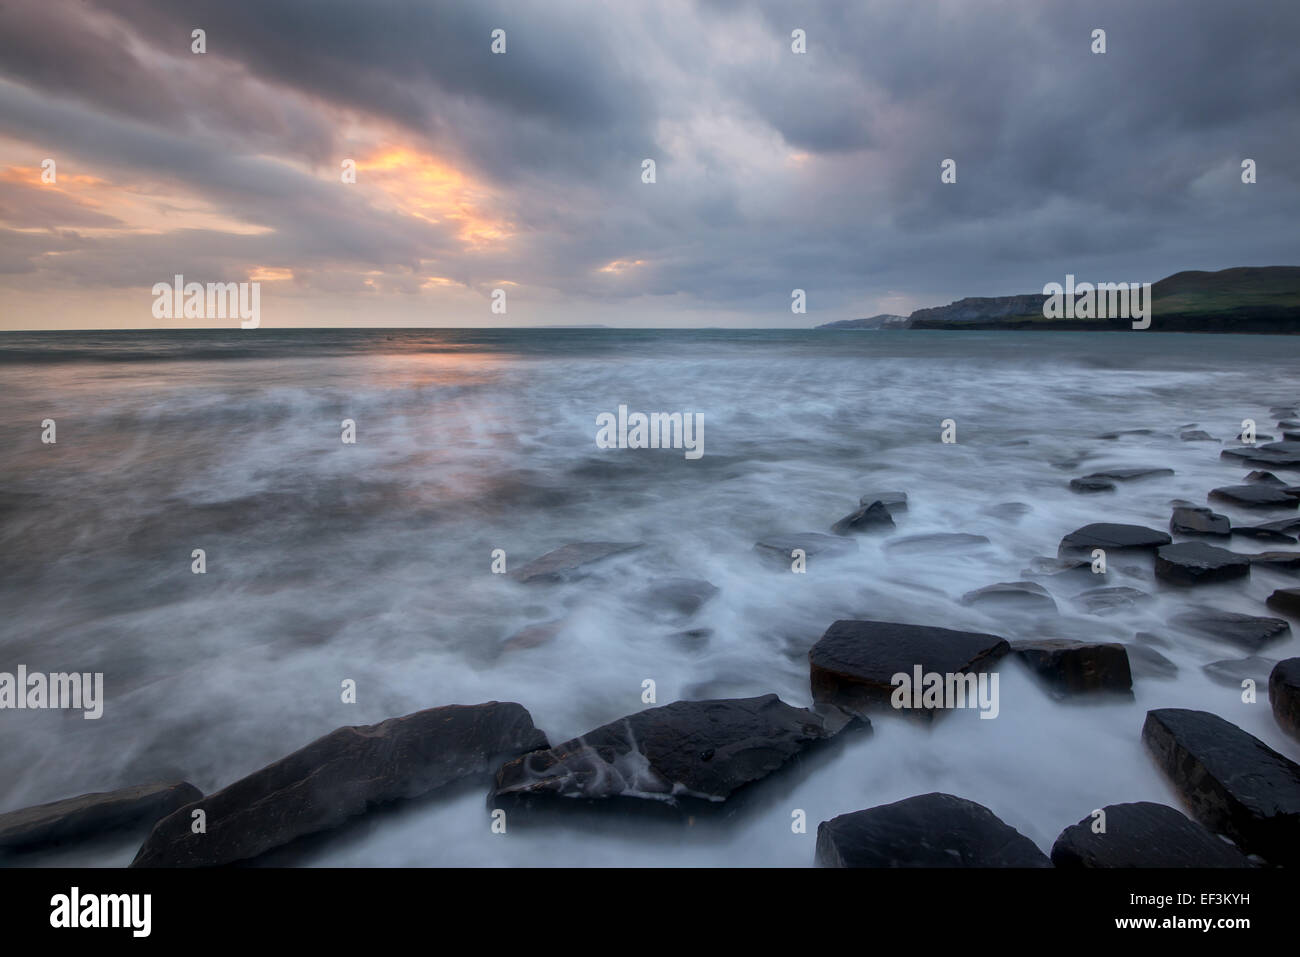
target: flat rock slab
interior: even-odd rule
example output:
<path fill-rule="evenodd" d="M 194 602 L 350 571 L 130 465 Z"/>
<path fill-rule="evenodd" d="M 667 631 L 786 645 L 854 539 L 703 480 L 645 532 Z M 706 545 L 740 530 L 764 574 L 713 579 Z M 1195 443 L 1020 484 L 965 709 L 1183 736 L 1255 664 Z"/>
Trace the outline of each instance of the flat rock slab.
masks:
<path fill-rule="evenodd" d="M 1108 492 L 1115 491 L 1117 487 L 1117 483 L 1111 480 L 1097 477 L 1078 477 L 1070 480 L 1069 487 L 1072 491 L 1083 494 Z"/>
<path fill-rule="evenodd" d="M 341 727 L 305 747 L 160 821 L 139 851 L 131 866 L 214 866 L 249 859 L 302 836 L 329 830 L 376 804 L 421 796 L 456 781 L 486 773 L 502 759 L 547 746 L 547 740 L 521 705 L 494 701 L 470 706 L 455 705 L 424 710 L 373 725 Z M 201 808 L 206 812 L 207 834 L 191 833 L 191 810 Z"/>
<path fill-rule="evenodd" d="M 1055 601 L 1044 587 L 1034 582 L 1026 581 L 996 583 L 968 592 L 962 596 L 961 603 L 965 605 L 990 605 L 1034 611 L 1055 613 L 1057 609 Z"/>
<path fill-rule="evenodd" d="M 1202 670 L 1208 678 L 1218 684 L 1228 687 L 1240 688 L 1246 679 L 1254 681 L 1257 686 L 1266 683 L 1270 672 L 1277 662 L 1273 659 L 1256 656 L 1250 656 L 1242 659 L 1224 659 L 1208 663 L 1202 666 Z"/>
<path fill-rule="evenodd" d="M 1253 565 L 1271 570 L 1283 572 L 1300 573 L 1300 552 L 1268 551 L 1247 556 Z"/>
<path fill-rule="evenodd" d="M 1120 482 L 1126 482 L 1150 478 L 1175 475 L 1174 470 L 1160 467 L 1145 467 L 1141 468 L 1119 468 L 1096 472 L 1081 478 L 1086 479 L 1096 479 Z"/>
<path fill-rule="evenodd" d="M 1228 518 L 1207 508 L 1193 507 L 1175 507 L 1170 522 L 1170 532 L 1176 535 L 1197 535 L 1219 537 L 1231 536 L 1231 524 Z"/>
<path fill-rule="evenodd" d="M 1276 589 L 1266 600 L 1267 607 L 1286 615 L 1295 618 L 1300 618 L 1300 588 Z"/>
<path fill-rule="evenodd" d="M 982 547 L 990 544 L 990 540 L 982 535 L 963 533 L 926 533 L 893 539 L 885 543 L 885 547 L 894 551 L 917 553 L 929 551 L 962 550 Z"/>
<path fill-rule="evenodd" d="M 1180 440 L 1189 442 L 1198 441 L 1219 441 L 1210 434 L 1202 430 L 1190 430 L 1179 433 Z"/>
<path fill-rule="evenodd" d="M 1126 586 L 1102 586 L 1085 590 L 1072 598 L 1073 605 L 1095 615 L 1104 615 L 1128 610 L 1141 603 L 1152 600 L 1152 596 L 1138 589 Z"/>
<path fill-rule="evenodd" d="M 885 491 L 873 491 L 863 494 L 860 498 L 860 505 L 868 506 L 875 502 L 881 502 L 891 514 L 908 510 L 908 496 L 906 492 L 895 490 L 887 490 Z"/>
<path fill-rule="evenodd" d="M 1050 862 L 1032 841 L 1008 825 L 980 804 L 948 794 L 935 792 L 839 816 L 818 825 L 815 863 L 822 867 L 880 868 L 1025 867 L 1050 867 Z"/>
<path fill-rule="evenodd" d="M 775 567 L 780 567 L 788 571 L 795 560 L 793 553 L 796 549 L 801 549 L 810 568 L 814 559 L 830 560 L 856 553 L 859 549 L 857 542 L 851 537 L 812 532 L 788 534 L 768 536 L 755 544 L 754 550 L 763 561 Z"/>
<path fill-rule="evenodd" d="M 1099 692 L 1130 692 L 1132 685 L 1132 677 L 1126 647 L 1121 643 L 1093 643 L 1061 639 L 1043 639 L 1012 643 L 1011 650 L 1021 660 L 1057 695 L 1069 695 Z"/>
<path fill-rule="evenodd" d="M 590 542 L 568 544 L 545 554 L 510 573 L 509 577 L 519 582 L 531 584 L 544 583 L 558 583 L 575 576 L 584 566 L 642 547 L 642 543 Z"/>
<path fill-rule="evenodd" d="M 1253 651 L 1289 635 L 1291 626 L 1284 619 L 1247 615 L 1208 608 L 1199 608 L 1173 616 L 1170 622 L 1187 630 L 1232 644 Z"/>
<path fill-rule="evenodd" d="M 977 672 L 1011 650 L 1008 641 L 996 635 L 958 631 L 928 626 L 868 620 L 839 620 L 832 624 L 809 652 L 812 694 L 815 702 L 837 706 L 854 713 L 875 709 L 892 708 L 891 697 L 895 688 L 892 676 L 903 673 L 911 680 L 918 665 L 922 674 L 937 673 L 944 676 Z"/>
<path fill-rule="evenodd" d="M 1291 736 L 1300 739 L 1300 658 L 1288 658 L 1276 664 L 1269 675 L 1268 684 L 1270 704 L 1277 723 Z"/>
<path fill-rule="evenodd" d="M 199 789 L 186 782 L 129 787 L 109 792 L 92 793 L 0 814 L 0 849 L 26 851 L 103 836 L 108 832 L 152 825 L 181 807 L 203 798 Z"/>
<path fill-rule="evenodd" d="M 1134 642 L 1125 645 L 1133 678 L 1171 679 L 1177 676 L 1178 668 L 1174 662 L 1161 653 L 1147 645 Z"/>
<path fill-rule="evenodd" d="M 895 524 L 889 510 L 882 502 L 877 501 L 863 506 L 836 522 L 830 529 L 832 534 L 843 536 L 878 531 L 886 531 L 894 528 Z"/>
<path fill-rule="evenodd" d="M 1242 508 L 1297 508 L 1300 504 L 1300 500 L 1286 493 L 1285 488 L 1262 483 L 1229 486 L 1213 489 L 1208 496 L 1210 500 L 1223 501 Z"/>
<path fill-rule="evenodd" d="M 1163 546 L 1156 551 L 1155 572 L 1157 578 L 1168 583 L 1183 586 L 1194 586 L 1244 578 L 1249 576 L 1251 564 L 1247 557 L 1201 542 L 1188 542 Z"/>
<path fill-rule="evenodd" d="M 1300 519 L 1289 519 L 1274 522 L 1262 523 L 1251 526 L 1234 525 L 1232 530 L 1233 534 L 1277 543 L 1296 544 L 1297 540 L 1295 533 L 1300 531 Z"/>
<path fill-rule="evenodd" d="M 683 798 L 714 803 L 723 802 L 738 789 L 769 775 L 812 745 L 830 738 L 846 725 L 847 716 L 838 713 L 834 717 L 785 704 L 774 693 L 751 698 L 677 702 L 631 714 L 550 749 L 535 752 L 506 763 L 497 772 L 489 804 L 508 799 L 528 803 L 536 799 L 569 799 L 599 801 L 615 798 L 641 799 L 678 806 Z"/>
<path fill-rule="evenodd" d="M 1290 867 L 1300 862 L 1300 766 L 1268 747 L 1263 742 L 1217 715 L 1202 711 L 1169 708 L 1149 711 L 1143 729 L 1143 740 L 1159 767 L 1166 773 L 1195 818 L 1211 830 L 1228 835 L 1247 853 L 1256 854 L 1273 864 Z"/>
<path fill-rule="evenodd" d="M 1234 460 L 1271 469 L 1300 469 L 1300 442 L 1275 442 L 1263 445 L 1236 447 L 1225 449 L 1221 452 L 1221 458 Z"/>
<path fill-rule="evenodd" d="M 1143 526 L 1107 523 L 1093 523 L 1075 530 L 1064 537 L 1058 547 L 1058 558 L 1075 558 L 1088 557 L 1094 549 L 1101 548 L 1107 552 L 1118 551 L 1152 550 L 1172 542 L 1172 538 L 1167 533 Z"/>
<path fill-rule="evenodd" d="M 1247 868 L 1253 866 L 1244 853 L 1172 807 L 1150 802 L 1136 802 L 1103 806 L 1105 829 L 1101 834 L 1092 831 L 1096 817 L 1092 815 L 1065 829 L 1053 845 L 1050 859 L 1055 866 L 1066 868 Z"/>

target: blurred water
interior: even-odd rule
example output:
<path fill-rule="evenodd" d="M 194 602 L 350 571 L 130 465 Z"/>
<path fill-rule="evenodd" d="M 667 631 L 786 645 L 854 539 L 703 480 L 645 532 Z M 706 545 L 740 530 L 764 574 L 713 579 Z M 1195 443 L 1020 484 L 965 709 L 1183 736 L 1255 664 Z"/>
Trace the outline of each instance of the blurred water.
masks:
<path fill-rule="evenodd" d="M 641 707 L 642 680 L 655 679 L 659 700 L 777 693 L 790 704 L 809 704 L 807 650 L 836 617 L 867 617 L 996 632 L 1010 639 L 1055 635 L 1129 641 L 1141 630 L 1168 637 L 1177 681 L 1138 680 L 1133 703 L 1056 704 L 1010 661 L 1002 666 L 1000 718 L 956 712 L 929 729 L 892 716 L 726 824 L 667 830 L 563 823 L 493 835 L 481 792 L 409 807 L 297 855 L 303 863 L 405 865 L 809 865 L 818 820 L 936 789 L 982 802 L 1047 850 L 1058 832 L 1102 804 L 1143 799 L 1177 803 L 1139 743 L 1145 710 L 1170 705 L 1219 713 L 1295 759 L 1300 750 L 1275 727 L 1263 690 L 1254 706 L 1202 675 L 1201 664 L 1248 653 L 1179 631 L 1167 619 L 1193 602 L 1262 615 L 1267 594 L 1296 580 L 1256 569 L 1250 581 L 1184 592 L 1155 585 L 1148 558 L 1109 578 L 1154 594 L 1155 600 L 1116 615 L 1086 615 L 1068 600 L 1091 582 L 1045 579 L 1063 613 L 1052 621 L 960 605 L 963 592 L 1020 576 L 1034 555 L 1054 556 L 1061 535 L 1093 520 L 1167 527 L 1172 497 L 1203 503 L 1209 488 L 1238 482 L 1247 469 L 1219 460 L 1219 443 L 1180 442 L 1177 432 L 1192 425 L 1228 441 L 1248 416 L 1276 435 L 1268 407 L 1300 402 L 1300 343 L 1291 338 L 1151 334 L 605 330 L 595 329 L 3 334 L 0 345 L 0 671 L 105 671 L 106 714 L 99 722 L 56 711 L 0 711 L 0 811 L 90 791 L 181 777 L 210 792 L 331 730 L 448 703 L 519 700 L 556 743 Z M 906 489 L 911 504 L 892 536 L 863 537 L 859 554 L 794 575 L 761 567 L 751 549 L 766 532 L 825 531 L 871 489 Z M 598 450 L 595 417 L 623 403 L 634 411 L 704 413 L 704 458 L 690 462 L 680 450 Z M 490 573 L 492 549 L 504 548 L 512 568 L 569 541 L 645 541 L 573 584 L 525 587 Z M 707 578 L 721 592 L 686 622 L 649 612 L 637 596 L 653 578 Z M 1175 476 L 1122 486 L 1117 495 L 1074 495 L 1067 480 L 1109 466 L 1173 467 Z M 985 534 L 991 545 L 970 551 L 887 551 L 888 538 L 937 531 Z M 531 648 L 505 645 L 523 627 L 562 619 L 556 636 Z M 73 854 L 61 863 L 126 863 L 134 847 Z M 1300 654 L 1295 635 L 1261 653 L 1275 659 Z M 1245 524 L 1284 516 L 1214 506 Z M 43 418 L 57 420 L 57 445 L 40 444 Z M 190 574 L 192 549 L 206 549 L 207 575 Z M 357 680 L 358 704 L 340 703 L 340 682 Z M 944 418 L 957 420 L 957 445 L 938 441 Z M 808 834 L 791 833 L 791 809 L 807 811 Z M 342 419 L 356 420 L 357 444 L 340 442 Z M 1018 519 L 991 508 L 1009 501 L 1030 506 Z M 1283 548 L 1234 537 L 1238 552 Z M 1155 432 L 1105 440 L 1100 434 L 1133 428 Z M 684 629 L 713 629 L 708 638 L 682 638 Z"/>

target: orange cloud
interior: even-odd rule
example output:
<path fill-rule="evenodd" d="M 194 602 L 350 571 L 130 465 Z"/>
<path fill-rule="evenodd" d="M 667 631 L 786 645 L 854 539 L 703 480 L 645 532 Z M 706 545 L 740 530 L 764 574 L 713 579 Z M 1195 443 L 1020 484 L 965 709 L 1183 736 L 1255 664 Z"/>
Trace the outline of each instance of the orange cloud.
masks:
<path fill-rule="evenodd" d="M 374 182 L 399 211 L 435 224 L 455 224 L 457 238 L 471 248 L 498 244 L 513 235 L 513 225 L 488 211 L 494 198 L 488 190 L 457 169 L 433 155 L 402 146 L 389 146 L 357 161 L 358 184 Z"/>

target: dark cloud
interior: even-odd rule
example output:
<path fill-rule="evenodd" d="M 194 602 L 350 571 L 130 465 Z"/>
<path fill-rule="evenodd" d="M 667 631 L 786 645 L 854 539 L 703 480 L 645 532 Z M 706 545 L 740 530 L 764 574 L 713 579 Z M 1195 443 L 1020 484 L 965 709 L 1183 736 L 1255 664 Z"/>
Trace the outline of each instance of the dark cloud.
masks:
<path fill-rule="evenodd" d="M 962 296 L 1031 291 L 1067 272 L 1152 281 L 1178 269 L 1300 262 L 1300 99 L 1300 6 L 1279 0 L 1118 2 L 830 3 L 794 9 L 787 2 L 630 4 L 296 0 L 108 0 L 47 2 L 0 6 L 0 109 L 7 141 L 31 147 L 0 166 L 31 166 L 47 154 L 116 182 L 138 181 L 200 200 L 225 219 L 261 229 L 254 235 L 211 226 L 159 234 L 96 233 L 115 218 L 90 203 L 24 188 L 0 197 L 0 269 L 15 282 L 127 286 L 186 269 L 224 274 L 258 265 L 292 269 L 303 288 L 413 293 L 430 274 L 482 291 L 506 276 L 556 305 L 544 321 L 563 322 L 563 303 L 661 299 L 666 309 L 733 310 L 738 320 L 790 325 L 789 290 L 807 288 L 814 322 L 864 311 L 888 295 L 928 305 Z M 334 175 L 357 127 L 374 127 L 453 166 L 485 190 L 484 214 L 511 225 L 510 241 L 486 248 L 465 244 L 454 221 L 420 219 L 338 184 Z M 1246 188 L 1239 180 L 1242 157 L 1258 161 L 1259 183 Z M 958 184 L 939 183 L 940 161 L 957 160 Z M 207 30 L 208 54 L 189 53 L 193 28 Z M 489 52 L 491 30 L 507 30 L 507 54 Z M 1091 30 L 1106 29 L 1108 53 L 1089 52 Z M 792 29 L 806 30 L 808 54 L 790 52 Z M 642 159 L 656 159 L 658 183 L 640 182 Z"/>

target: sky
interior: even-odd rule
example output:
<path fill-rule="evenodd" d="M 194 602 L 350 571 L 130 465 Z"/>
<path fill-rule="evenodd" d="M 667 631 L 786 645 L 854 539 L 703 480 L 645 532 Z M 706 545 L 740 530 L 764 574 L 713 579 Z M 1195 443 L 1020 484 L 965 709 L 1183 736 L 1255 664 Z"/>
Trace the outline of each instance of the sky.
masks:
<path fill-rule="evenodd" d="M 478 326 L 547 325 L 792 327 L 939 305 L 964 297 L 1039 292 L 1048 281 L 1154 281 L 1184 269 L 1300 264 L 1300 4 L 1292 0 L 942 0 L 571 2 L 567 0 L 6 0 L 0 4 L 0 329 L 226 326 L 227 319 L 154 318 L 156 282 L 259 282 L 261 326 Z M 1242 183 L 1242 160 L 1256 161 L 1256 183 Z M 792 312 L 793 290 L 805 291 L 806 313 Z M 1105 53 L 1093 53 L 1095 29 L 1105 29 Z M 505 52 L 493 52 L 493 31 L 504 30 Z M 957 181 L 940 181 L 949 158 Z"/>

